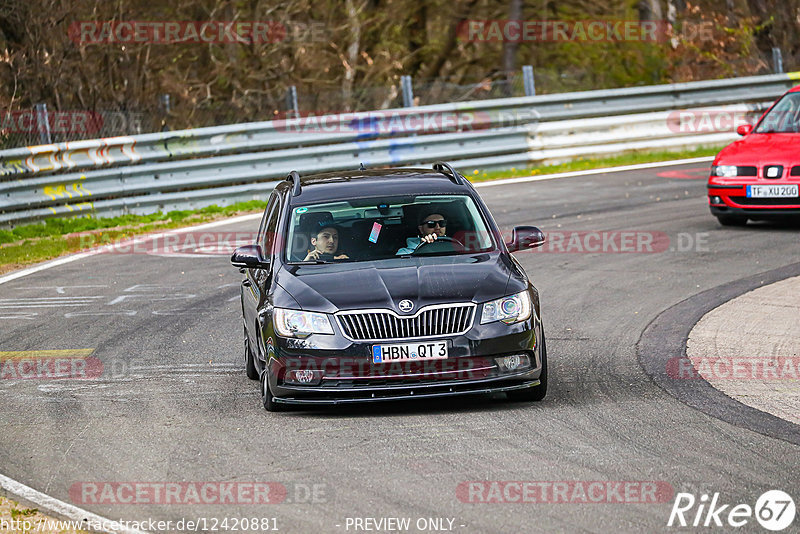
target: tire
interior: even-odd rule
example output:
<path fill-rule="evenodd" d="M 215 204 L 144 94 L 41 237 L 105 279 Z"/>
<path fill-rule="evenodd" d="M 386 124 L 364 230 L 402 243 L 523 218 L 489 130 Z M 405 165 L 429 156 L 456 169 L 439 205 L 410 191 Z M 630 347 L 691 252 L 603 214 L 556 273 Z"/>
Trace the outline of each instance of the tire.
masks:
<path fill-rule="evenodd" d="M 256 369 L 255 360 L 250 345 L 249 338 L 245 326 L 244 331 L 244 355 L 246 376 L 252 380 L 259 380 L 259 373 L 257 367 Z"/>
<path fill-rule="evenodd" d="M 731 215 L 717 215 L 716 217 L 721 225 L 726 226 L 739 226 L 739 227 L 747 225 L 747 218 Z"/>
<path fill-rule="evenodd" d="M 266 365 L 264 370 L 261 374 L 261 389 L 262 403 L 265 409 L 270 412 L 278 412 L 287 410 L 284 404 L 277 403 L 273 400 L 273 396 L 269 388 L 268 371 Z"/>
<path fill-rule="evenodd" d="M 509 391 L 507 393 L 509 400 L 517 402 L 536 402 L 541 401 L 545 398 L 547 391 L 548 374 L 546 344 L 544 330 L 542 327 L 541 349 L 542 369 L 540 377 L 540 385 L 519 390 Z"/>
<path fill-rule="evenodd" d="M 273 400 L 273 396 L 269 388 L 269 370 L 268 372 L 269 364 L 268 362 L 264 365 L 264 369 L 259 375 L 257 371 L 257 378 L 260 378 L 260 386 L 262 406 L 269 412 L 275 412 L 284 411 L 287 409 L 286 405 L 278 403 Z M 258 351 L 263 354 L 263 343 L 259 343 Z"/>

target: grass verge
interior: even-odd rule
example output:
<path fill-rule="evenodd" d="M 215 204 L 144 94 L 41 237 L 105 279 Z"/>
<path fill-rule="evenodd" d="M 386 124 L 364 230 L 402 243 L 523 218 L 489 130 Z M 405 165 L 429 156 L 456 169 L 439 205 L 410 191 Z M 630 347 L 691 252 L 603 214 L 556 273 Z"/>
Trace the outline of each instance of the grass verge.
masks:
<path fill-rule="evenodd" d="M 0 529 L 4 532 L 33 532 L 45 534 L 88 534 L 87 531 L 71 528 L 68 521 L 59 521 L 38 511 L 38 509 L 29 509 L 22 506 L 16 502 L 0 496 Z"/>
<path fill-rule="evenodd" d="M 0 230 L 0 274 L 66 254 L 119 241 L 137 235 L 184 227 L 216 220 L 236 215 L 263 210 L 267 201 L 248 201 L 224 207 L 211 206 L 194 211 L 176 211 L 146 215 L 127 215 L 109 218 L 99 218 L 87 217 L 68 219 L 50 219 L 41 223 L 18 226 L 11 230 Z"/>
<path fill-rule="evenodd" d="M 98 218 L 88 217 L 68 219 L 50 219 L 42 223 L 18 226 L 11 230 L 0 229 L 0 274 L 66 254 L 114 242 L 137 235 L 189 226 L 241 214 L 264 210 L 266 201 L 248 201 L 224 207 L 211 206 L 194 211 L 176 211 L 146 215 L 127 215 L 109 218 Z M 628 154 L 606 158 L 581 158 L 562 164 L 537 167 L 514 168 L 507 170 L 487 171 L 460 169 L 471 181 L 476 182 L 516 177 L 558 173 L 716 155 L 721 147 L 713 147 L 677 152 L 648 152 Z"/>

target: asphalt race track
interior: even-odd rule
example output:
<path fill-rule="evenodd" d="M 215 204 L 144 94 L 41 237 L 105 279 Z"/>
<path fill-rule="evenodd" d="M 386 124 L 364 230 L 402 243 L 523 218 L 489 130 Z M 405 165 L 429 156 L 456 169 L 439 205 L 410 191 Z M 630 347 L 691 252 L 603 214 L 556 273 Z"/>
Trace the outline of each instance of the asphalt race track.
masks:
<path fill-rule="evenodd" d="M 682 336 L 703 313 L 731 296 L 730 284 L 749 279 L 733 293 L 740 294 L 761 283 L 754 275 L 778 269 L 797 275 L 800 247 L 797 225 L 754 223 L 745 228 L 724 228 L 709 214 L 705 197 L 706 163 L 480 188 L 480 192 L 502 228 L 536 224 L 552 237 L 543 252 L 516 254 L 540 291 L 548 345 L 551 387 L 544 403 L 511 404 L 501 395 L 268 414 L 260 405 L 258 384 L 244 377 L 239 282 L 241 276 L 224 255 L 101 254 L 0 284 L 0 351 L 84 350 L 103 364 L 102 375 L 90 379 L 42 380 L 1 379 L 0 472 L 38 490 L 111 519 L 273 518 L 281 532 L 381 532 L 363 519 L 410 518 L 410 533 L 423 517 L 425 531 L 483 532 L 728 531 L 732 528 L 667 528 L 675 493 L 719 494 L 720 503 L 753 505 L 760 494 L 773 488 L 795 493 L 800 486 L 800 428 L 747 412 L 738 422 L 736 403 L 706 411 L 701 387 L 676 396 L 658 385 L 642 368 L 681 350 Z M 286 500 L 275 504 L 224 504 L 91 502 L 90 483 L 278 482 L 287 488 Z M 567 482 L 569 503 L 551 493 L 540 502 L 472 502 L 490 494 L 464 491 L 470 481 Z M 571 489 L 594 482 L 657 483 L 658 498 L 580 502 Z M 641 335 L 659 315 L 677 323 L 667 333 L 639 345 Z M 661 313 L 705 291 L 706 297 L 680 314 Z M 618 251 L 621 231 L 635 231 L 632 252 Z M 257 220 L 213 230 L 255 232 Z M 741 532 L 764 532 L 752 517 Z M 747 421 L 758 422 L 758 431 L 748 429 Z M 587 232 L 607 232 L 589 240 Z M 564 251 L 552 246 L 559 237 Z"/>

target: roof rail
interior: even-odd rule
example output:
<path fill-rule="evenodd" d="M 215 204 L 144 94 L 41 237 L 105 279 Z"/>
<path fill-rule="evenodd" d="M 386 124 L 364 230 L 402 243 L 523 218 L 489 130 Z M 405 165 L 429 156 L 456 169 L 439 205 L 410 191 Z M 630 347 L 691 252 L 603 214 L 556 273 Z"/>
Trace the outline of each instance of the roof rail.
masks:
<path fill-rule="evenodd" d="M 298 172 L 294 170 L 292 170 L 287 177 L 286 180 L 292 182 L 293 186 L 292 193 L 293 196 L 299 196 L 301 193 L 301 189 L 300 176 Z"/>
<path fill-rule="evenodd" d="M 445 162 L 435 162 L 432 169 L 448 176 L 452 182 L 458 185 L 463 185 L 462 181 L 463 177 L 449 164 Z"/>

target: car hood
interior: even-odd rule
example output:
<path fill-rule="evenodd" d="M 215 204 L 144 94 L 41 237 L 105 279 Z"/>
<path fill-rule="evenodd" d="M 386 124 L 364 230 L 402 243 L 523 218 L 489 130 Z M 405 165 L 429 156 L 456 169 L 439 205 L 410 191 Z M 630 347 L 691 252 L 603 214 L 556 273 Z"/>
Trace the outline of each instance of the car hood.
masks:
<path fill-rule="evenodd" d="M 753 133 L 727 146 L 719 153 L 714 162 L 715 165 L 754 165 L 760 167 L 770 164 L 781 164 L 785 166 L 797 164 L 799 159 L 797 147 L 800 146 L 800 134 L 790 133 L 757 134 Z"/>
<path fill-rule="evenodd" d="M 370 262 L 346 263 L 318 265 L 286 265 L 278 272 L 277 283 L 294 297 L 302 309 L 331 313 L 341 310 L 376 308 L 397 310 L 397 302 L 409 298 L 414 304 L 414 310 L 432 304 L 451 302 L 482 302 L 523 290 L 527 287 L 527 279 L 515 264 L 501 253 L 415 258 L 401 258 Z"/>

